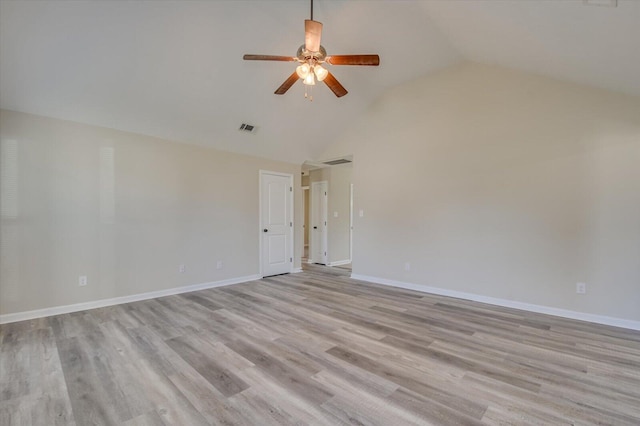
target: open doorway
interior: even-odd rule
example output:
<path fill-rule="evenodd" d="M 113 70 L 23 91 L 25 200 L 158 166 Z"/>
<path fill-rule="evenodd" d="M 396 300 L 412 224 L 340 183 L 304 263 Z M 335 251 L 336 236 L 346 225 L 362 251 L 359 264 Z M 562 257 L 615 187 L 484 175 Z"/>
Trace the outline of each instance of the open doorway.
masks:
<path fill-rule="evenodd" d="M 303 246 L 301 256 L 302 263 L 309 263 L 309 245 L 310 237 L 309 233 L 310 223 L 310 196 L 309 175 L 309 171 L 302 169 L 302 183 L 301 187 L 303 195 Z"/>
<path fill-rule="evenodd" d="M 308 185 L 308 207 L 309 217 L 306 225 L 309 233 L 307 263 L 315 263 L 345 269 L 351 269 L 353 246 L 353 208 L 352 161 L 351 157 L 343 157 L 338 159 L 329 160 L 322 162 L 306 162 L 303 166 L 303 187 Z M 308 173 L 309 177 L 304 176 Z"/>
<path fill-rule="evenodd" d="M 325 265 L 329 265 L 328 256 L 328 183 L 327 181 L 311 182 L 311 199 L 310 206 L 311 210 L 310 219 L 311 226 L 310 233 L 310 262 Z"/>

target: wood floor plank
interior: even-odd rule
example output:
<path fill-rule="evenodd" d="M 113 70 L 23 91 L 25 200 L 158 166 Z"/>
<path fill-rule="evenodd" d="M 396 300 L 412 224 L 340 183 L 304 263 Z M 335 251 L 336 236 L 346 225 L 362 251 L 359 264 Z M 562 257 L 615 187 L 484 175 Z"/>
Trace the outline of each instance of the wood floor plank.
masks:
<path fill-rule="evenodd" d="M 640 425 L 640 332 L 377 285 L 350 279 L 348 270 L 305 264 L 303 273 L 275 276 L 251 282 L 0 326 L 0 425 L 30 425 L 332 425 L 351 424 L 372 425 L 506 425 Z"/>
<path fill-rule="evenodd" d="M 144 392 L 144 398 L 150 406 L 153 406 L 165 424 L 170 425 L 192 425 L 196 426 L 210 424 L 205 418 L 191 403 L 188 399 L 168 377 L 158 370 L 145 359 L 139 359 L 132 366 L 137 373 L 131 372 L 136 375 L 140 384 L 136 387 L 140 392 Z"/>
<path fill-rule="evenodd" d="M 385 378 L 426 398 L 439 403 L 451 409 L 464 414 L 474 419 L 480 419 L 484 413 L 487 407 L 481 404 L 476 403 L 463 397 L 458 394 L 431 386 L 426 378 L 413 375 L 411 371 L 407 371 L 394 365 L 389 365 L 371 359 L 341 347 L 334 347 L 326 352 L 357 367 L 371 372 Z"/>
<path fill-rule="evenodd" d="M 434 399 L 404 388 L 400 388 L 389 396 L 389 400 L 407 410 L 423 417 L 429 424 L 440 425 L 464 425 L 473 426 L 480 425 L 481 421 L 449 406 L 445 406 Z"/>
<path fill-rule="evenodd" d="M 211 424 L 227 425 L 242 424 L 250 424 L 250 419 L 245 416 L 242 411 L 232 406 L 220 391 L 215 388 L 212 384 L 199 374 L 194 371 L 187 370 L 168 377 L 171 381 L 207 421 Z"/>
<path fill-rule="evenodd" d="M 401 407 L 390 403 L 388 395 L 382 396 L 367 392 L 341 375 L 328 370 L 319 372 L 312 377 L 336 395 L 320 406 L 325 410 L 347 423 L 354 423 L 366 425 L 386 424 L 391 425 L 417 425 L 424 424 L 424 418 L 417 414 L 405 410 Z"/>
<path fill-rule="evenodd" d="M 78 423 L 116 424 L 124 422 L 132 417 L 126 396 L 115 379 L 112 362 L 103 352 L 89 344 L 85 339 L 76 336 L 59 341 L 58 346 L 62 366 L 75 419 Z"/>
<path fill-rule="evenodd" d="M 123 426 L 153 426 L 166 425 L 161 416 L 154 410 L 149 412 L 135 417 L 123 423 Z"/>
<path fill-rule="evenodd" d="M 267 353 L 254 345 L 242 340 L 238 340 L 225 344 L 235 352 L 241 355 L 269 374 L 273 379 L 286 386 L 312 403 L 319 404 L 334 396 L 321 386 L 313 382 L 307 375 L 303 374 L 293 366 Z"/>
<path fill-rule="evenodd" d="M 210 351 L 202 350 L 202 348 L 194 339 L 185 336 L 176 338 L 167 341 L 168 345 L 209 382 L 224 395 L 229 397 L 250 387 L 228 368 L 220 364 L 212 355 Z"/>
<path fill-rule="evenodd" d="M 323 410 L 319 405 L 313 404 L 309 404 L 304 395 L 296 392 L 292 392 L 289 386 L 278 381 L 273 380 L 271 376 L 258 367 L 247 369 L 242 371 L 241 376 L 252 385 L 250 389 L 242 393 L 242 398 L 249 398 L 255 401 L 260 401 L 258 411 L 252 414 L 254 418 L 266 407 L 277 407 L 276 411 L 278 415 L 287 419 L 286 422 L 293 424 L 315 424 L 319 425 L 334 424 L 341 424 L 337 418 Z M 230 399 L 237 400 L 241 399 L 237 396 Z M 281 401 L 288 401 L 283 405 Z M 256 424 L 255 420 L 252 424 Z"/>

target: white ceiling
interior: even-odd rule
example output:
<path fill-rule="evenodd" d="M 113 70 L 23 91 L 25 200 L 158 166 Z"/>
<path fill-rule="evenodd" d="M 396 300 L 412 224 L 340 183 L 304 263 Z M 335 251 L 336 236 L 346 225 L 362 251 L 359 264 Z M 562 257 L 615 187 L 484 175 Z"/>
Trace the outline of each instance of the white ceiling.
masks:
<path fill-rule="evenodd" d="M 485 1 L 315 0 L 314 18 L 324 23 L 322 43 L 330 54 L 379 53 L 381 67 L 331 67 L 332 72 L 350 92 L 339 100 L 324 85 L 313 88 L 314 102 L 305 101 L 303 85 L 297 82 L 284 97 L 272 93 L 293 71 L 295 63 L 242 61 L 244 52 L 293 56 L 304 39 L 304 20 L 309 18 L 308 0 L 262 1 L 46 1 L 36 2 L 0 0 L 0 107 L 298 163 L 320 156 L 326 145 L 388 88 L 463 60 L 493 63 L 640 96 L 640 0 L 619 0 L 616 8 L 585 6 L 582 1 Z M 259 127 L 255 134 L 240 133 L 237 129 L 243 121 Z"/>

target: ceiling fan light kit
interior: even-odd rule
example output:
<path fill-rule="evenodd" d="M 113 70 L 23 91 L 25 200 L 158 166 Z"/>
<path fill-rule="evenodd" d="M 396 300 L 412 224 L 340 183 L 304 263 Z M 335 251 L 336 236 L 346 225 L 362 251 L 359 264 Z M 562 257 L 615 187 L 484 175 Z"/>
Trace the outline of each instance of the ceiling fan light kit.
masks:
<path fill-rule="evenodd" d="M 280 95 L 286 93 L 291 86 L 300 79 L 305 86 L 305 97 L 314 100 L 307 90 L 311 88 L 318 82 L 324 82 L 337 97 L 341 97 L 347 94 L 347 91 L 338 81 L 322 64 L 339 65 L 378 66 L 380 61 L 379 56 L 375 54 L 357 55 L 338 55 L 328 56 L 324 47 L 320 44 L 322 31 L 322 23 L 313 20 L 313 0 L 311 0 L 311 19 L 305 21 L 305 44 L 300 46 L 295 57 L 268 55 L 245 54 L 243 60 L 257 60 L 297 62 L 299 63 L 294 72 L 274 93 Z"/>

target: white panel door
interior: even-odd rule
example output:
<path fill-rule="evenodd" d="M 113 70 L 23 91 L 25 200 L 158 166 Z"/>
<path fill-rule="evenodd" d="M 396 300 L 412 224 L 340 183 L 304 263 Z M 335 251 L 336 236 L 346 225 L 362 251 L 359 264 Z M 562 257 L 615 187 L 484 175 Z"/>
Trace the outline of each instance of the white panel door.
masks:
<path fill-rule="evenodd" d="M 311 247 L 312 245 L 310 256 L 313 263 L 327 264 L 327 227 L 328 201 L 328 185 L 326 181 L 321 182 L 313 182 L 311 188 L 312 195 L 311 202 Z"/>
<path fill-rule="evenodd" d="M 292 176 L 266 173 L 264 171 L 261 175 L 261 245 L 262 276 L 268 276 L 292 272 L 292 219 L 291 215 L 292 199 Z"/>

